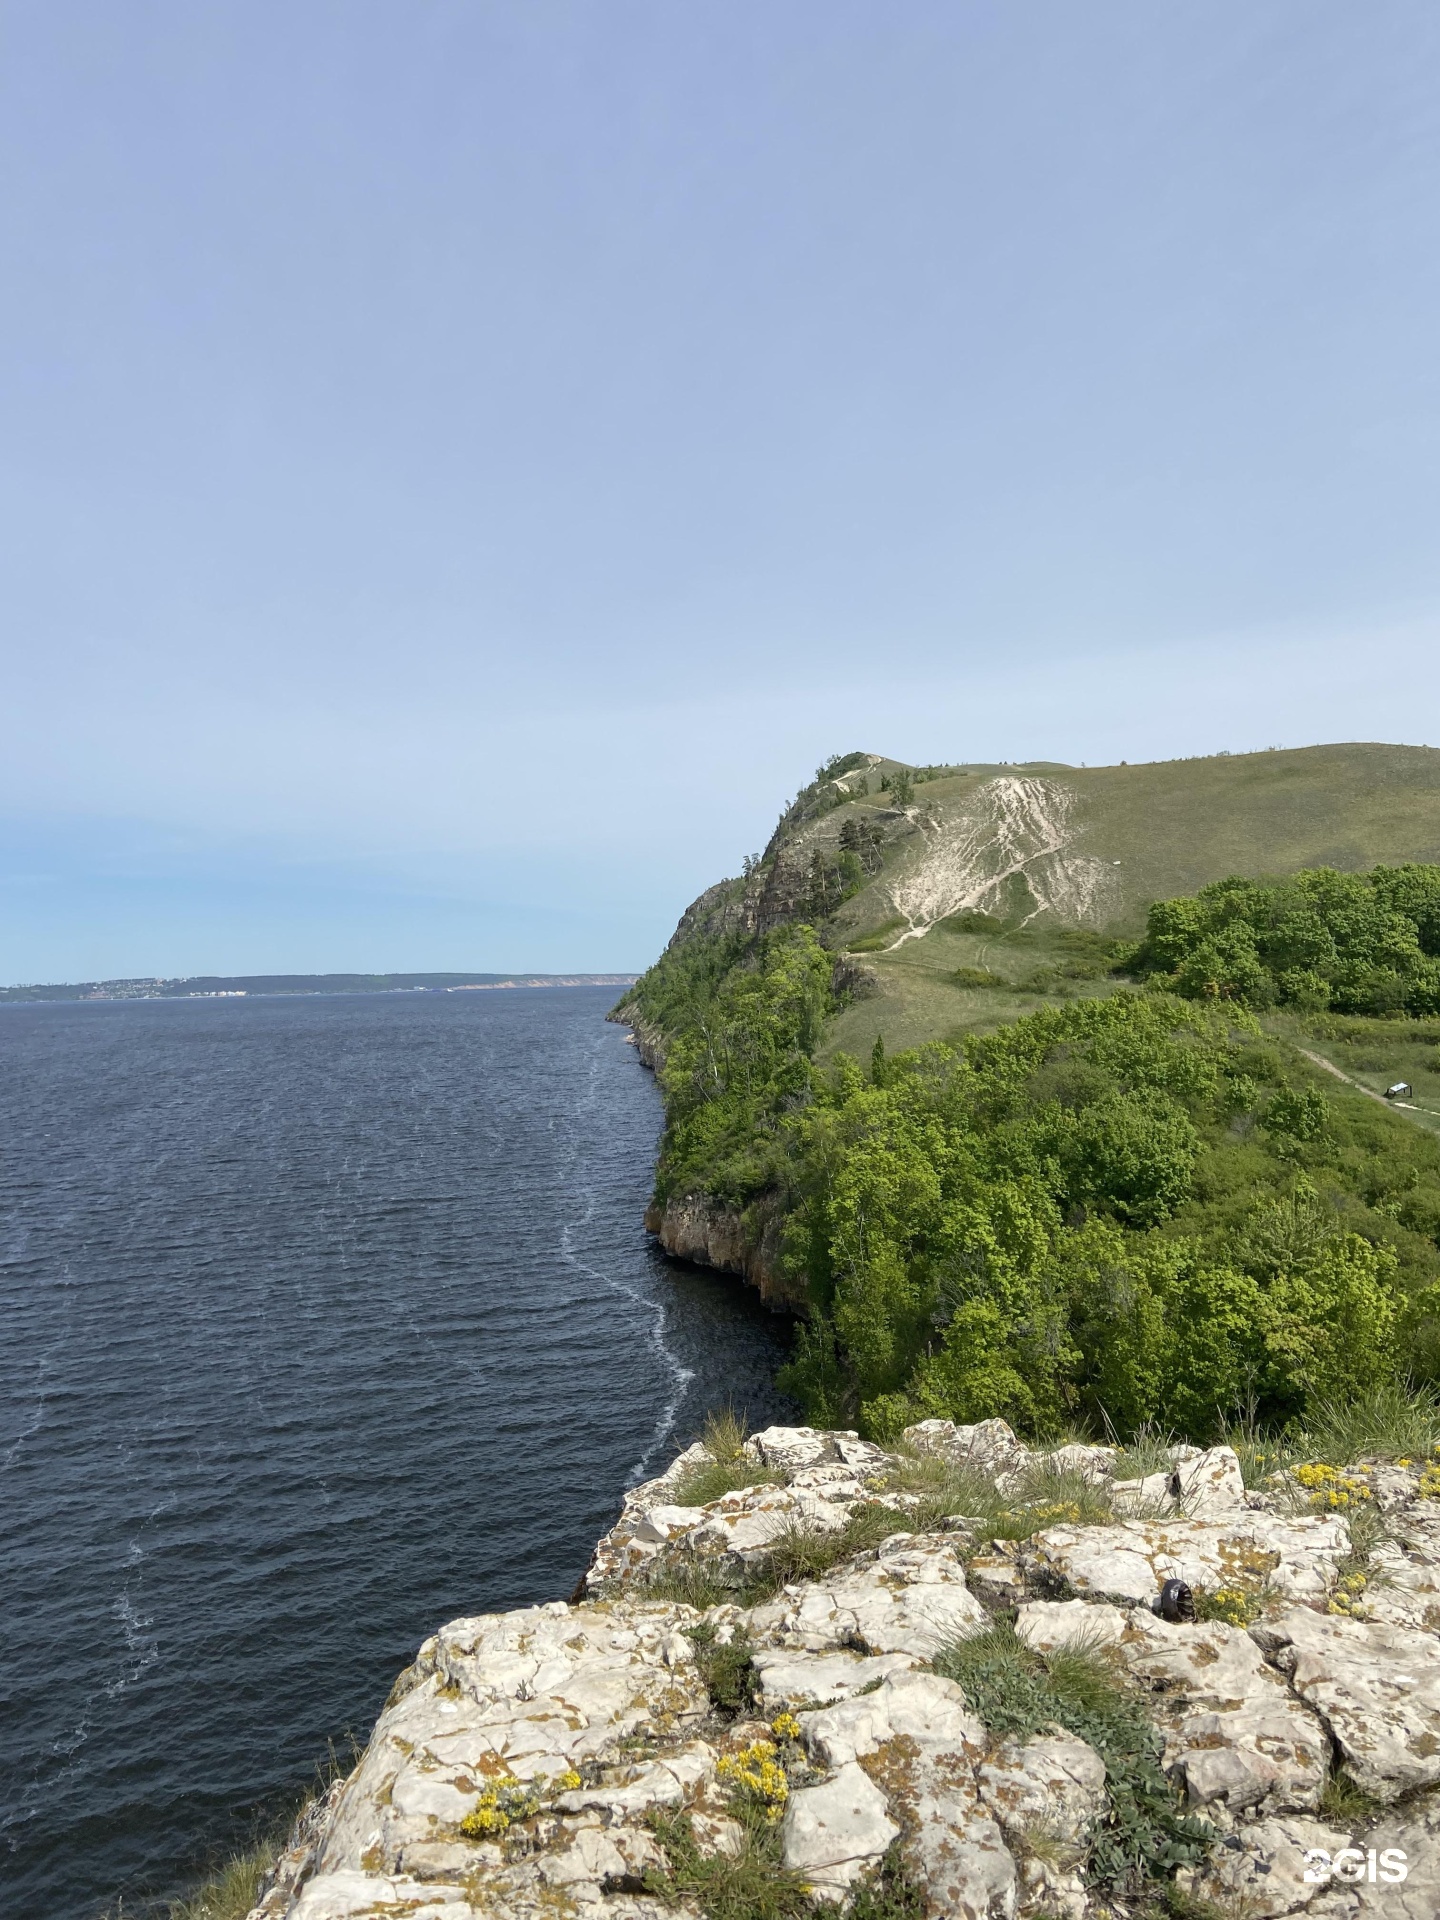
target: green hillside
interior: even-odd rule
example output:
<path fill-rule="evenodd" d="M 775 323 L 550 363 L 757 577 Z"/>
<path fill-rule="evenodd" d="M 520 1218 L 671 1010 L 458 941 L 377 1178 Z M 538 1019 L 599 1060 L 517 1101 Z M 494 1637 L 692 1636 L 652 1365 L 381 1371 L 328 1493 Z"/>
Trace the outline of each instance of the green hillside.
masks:
<path fill-rule="evenodd" d="M 787 808 L 764 855 L 704 894 L 620 1009 L 659 1056 L 667 1110 L 653 1220 L 724 1221 L 727 1246 L 807 1315 L 788 1383 L 817 1417 L 885 1435 L 918 1416 L 1005 1417 L 1031 1431 L 1177 1424 L 1201 1438 L 1240 1416 L 1278 1427 L 1383 1383 L 1440 1378 L 1440 751 L 1357 745 L 1102 770 L 1029 766 L 914 768 L 858 752 L 830 762 Z M 1379 1096 L 1400 1076 L 1413 1088 L 1400 1111 Z"/>
<path fill-rule="evenodd" d="M 884 760 L 866 774 L 871 792 L 823 812 L 827 784 L 819 781 L 783 821 L 765 859 L 806 868 L 844 834 L 846 819 L 880 824 L 887 836 L 882 864 L 824 923 L 826 944 L 882 948 L 864 956 L 880 990 L 873 999 L 855 1002 L 828 1035 L 828 1047 L 866 1053 L 878 1032 L 892 1049 L 967 1030 L 989 1030 L 1056 996 L 1046 973 L 1066 981 L 1058 998 L 1103 989 L 1066 976 L 1084 972 L 1071 935 L 1079 931 L 1138 936 L 1152 900 L 1187 894 L 1228 875 L 1279 875 L 1319 865 L 1352 872 L 1380 864 L 1440 861 L 1440 749 L 1354 744 L 1117 767 L 979 766 L 946 770 L 915 785 L 910 817 L 891 807 L 878 782 L 896 764 Z M 974 897 L 992 925 L 975 927 L 963 905 L 919 937 L 892 944 L 907 929 L 899 901 L 925 896 L 928 875 L 936 891 L 927 909 Z M 1047 852 L 1046 819 L 996 807 L 996 786 L 1039 788 L 1059 821 L 1057 850 Z M 989 971 L 1028 990 L 976 989 L 953 979 L 959 968 Z"/>

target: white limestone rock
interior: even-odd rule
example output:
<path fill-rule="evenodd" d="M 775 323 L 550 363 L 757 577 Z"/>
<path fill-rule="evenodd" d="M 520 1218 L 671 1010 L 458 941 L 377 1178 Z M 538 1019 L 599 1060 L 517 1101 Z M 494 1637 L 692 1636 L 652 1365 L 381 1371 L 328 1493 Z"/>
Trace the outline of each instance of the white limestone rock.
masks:
<path fill-rule="evenodd" d="M 554 1805 L 560 1813 L 579 1814 L 595 1810 L 611 1821 L 641 1818 L 652 1809 L 681 1807 L 714 1772 L 715 1752 L 703 1741 L 693 1741 L 652 1761 L 638 1762 L 623 1770 L 626 1777 L 566 1791 L 555 1798 Z"/>
<path fill-rule="evenodd" d="M 1321 1720 L 1295 1697 L 1245 1630 L 1218 1622 L 1171 1626 L 1138 1609 L 1129 1616 L 1119 1650 L 1131 1675 L 1149 1691 L 1151 1711 L 1165 1739 L 1164 1766 L 1184 1780 L 1190 1805 L 1222 1827 L 1263 1815 L 1314 1810 L 1324 1789 L 1329 1746 Z"/>
<path fill-rule="evenodd" d="M 949 1640 L 983 1628 L 989 1617 L 968 1590 L 963 1566 L 950 1542 L 930 1536 L 896 1535 L 872 1555 L 866 1555 L 820 1580 L 787 1588 L 774 1600 L 751 1611 L 752 1632 L 760 1645 L 822 1652 L 852 1647 L 872 1654 L 905 1653 L 929 1660 Z"/>
<path fill-rule="evenodd" d="M 1167 1579 L 1180 1578 L 1193 1587 L 1266 1586 L 1277 1597 L 1298 1600 L 1324 1599 L 1336 1585 L 1338 1561 L 1349 1553 L 1348 1527 L 1340 1514 L 1280 1515 L 1241 1509 L 1228 1519 L 1131 1519 L 1105 1526 L 1062 1525 L 1043 1530 L 1020 1551 L 1020 1562 L 1033 1588 L 1068 1587 L 1072 1592 L 1132 1605 L 1150 1605 Z"/>
<path fill-rule="evenodd" d="M 689 1533 L 705 1521 L 705 1508 L 658 1504 L 645 1511 L 636 1524 L 632 1538 L 648 1544 L 665 1545 Z"/>
<path fill-rule="evenodd" d="M 1371 1552 L 1368 1583 L 1361 1600 L 1367 1617 L 1380 1623 L 1440 1633 L 1440 1503 L 1426 1499 L 1402 1506 L 1393 1502 L 1388 1513 L 1388 1536 Z"/>
<path fill-rule="evenodd" d="M 1102 1757 L 1087 1743 L 1071 1735 L 1058 1732 L 1033 1738 L 1025 1743 L 1005 1742 L 978 1770 L 979 1791 L 1007 1836 L 1019 1841 L 1028 1829 L 1041 1828 L 1062 1842 L 1079 1849 L 1089 1824 L 1104 1811 L 1106 1771 Z"/>
<path fill-rule="evenodd" d="M 765 1465 L 791 1474 L 826 1464 L 843 1465 L 858 1473 L 873 1472 L 889 1458 L 881 1448 L 861 1440 L 853 1430 L 834 1431 L 774 1425 L 751 1435 L 745 1444 L 745 1451 Z"/>
<path fill-rule="evenodd" d="M 907 1670 L 915 1665 L 914 1656 L 896 1653 L 869 1657 L 846 1651 L 823 1654 L 764 1649 L 754 1656 L 757 1687 L 757 1706 L 768 1715 L 792 1707 L 825 1705 L 849 1698 L 894 1673 Z"/>
<path fill-rule="evenodd" d="M 835 1904 L 841 1901 L 855 1881 L 881 1858 L 901 1830 L 888 1813 L 885 1795 L 859 1766 L 852 1762 L 821 1785 L 799 1789 L 790 1796 L 782 1823 L 782 1849 L 785 1864 L 803 1874 L 819 1897 Z"/>
<path fill-rule="evenodd" d="M 1079 1647 L 1096 1650 L 1117 1644 L 1124 1633 L 1129 1611 L 1104 1603 L 1076 1600 L 1065 1602 L 1033 1602 L 1018 1607 L 1015 1624 L 1018 1636 L 1037 1651 L 1044 1653 L 1061 1648 Z"/>
<path fill-rule="evenodd" d="M 1176 1511 L 1178 1503 L 1173 1472 L 1166 1470 L 1133 1480 L 1111 1481 L 1112 1504 L 1118 1514 L 1140 1517 L 1162 1517 Z"/>
<path fill-rule="evenodd" d="M 1190 1882 L 1193 1891 L 1204 1899 L 1233 1906 L 1252 1920 L 1281 1920 L 1285 1916 L 1306 1911 L 1321 1893 L 1324 1881 L 1306 1878 L 1307 1870 L 1314 1868 L 1317 1849 L 1332 1857 L 1349 1844 L 1349 1835 L 1309 1818 L 1295 1816 L 1262 1820 L 1226 1836 Z"/>
<path fill-rule="evenodd" d="M 763 1486 L 730 1493 L 705 1508 L 683 1538 L 682 1545 L 699 1556 L 733 1554 L 743 1564 L 772 1550 L 778 1540 L 790 1527 L 839 1532 L 849 1519 L 849 1503 L 844 1493 L 837 1499 L 827 1498 L 821 1493 L 794 1487 Z"/>
<path fill-rule="evenodd" d="M 1389 1812 L 1369 1831 L 1353 1836 L 1353 1845 L 1362 1856 L 1341 1861 L 1344 1878 L 1337 1875 L 1317 1895 L 1307 1912 L 1307 1920 L 1433 1920 L 1440 1914 L 1440 1798 L 1432 1795 Z M 1376 1878 L 1369 1880 L 1370 1851 L 1376 1855 Z M 1358 1870 L 1363 1877 L 1357 1881 L 1348 1877 Z M 1330 1849 L 1333 1863 L 1338 1850 Z M 1394 1877 L 1403 1869 L 1404 1880 Z"/>
<path fill-rule="evenodd" d="M 460 1886 L 442 1883 L 426 1884 L 401 1876 L 382 1876 L 355 1870 L 320 1873 L 305 1886 L 291 1912 L 294 1920 L 355 1920 L 381 1911 L 397 1920 L 470 1920 L 474 1912 Z"/>
<path fill-rule="evenodd" d="M 962 1689 L 955 1683 L 932 1673 L 904 1672 L 892 1674 L 876 1691 L 854 1697 L 835 1706 L 799 1715 L 805 1747 L 815 1763 L 833 1769 L 870 1755 L 896 1738 L 976 1759 L 987 1749 L 987 1735 L 983 1724 L 970 1712 Z"/>
<path fill-rule="evenodd" d="M 1077 1474 L 1086 1481 L 1098 1485 L 1112 1481 L 1118 1450 L 1110 1446 L 1072 1443 L 1053 1450 L 1038 1457 L 1038 1466 L 1058 1472 Z"/>
<path fill-rule="evenodd" d="M 1216 1446 L 1177 1466 L 1175 1474 L 1175 1488 L 1182 1511 L 1190 1518 L 1212 1518 L 1226 1516 L 1246 1506 L 1246 1490 L 1237 1453 L 1229 1446 Z"/>
<path fill-rule="evenodd" d="M 938 1744 L 898 1738 L 879 1748 L 866 1764 L 872 1776 L 884 1787 L 889 1803 L 903 1821 L 903 1856 L 923 1895 L 927 1920 L 1013 1920 L 1021 1889 L 1017 1867 L 994 1813 L 982 1802 L 972 1756 Z"/>
<path fill-rule="evenodd" d="M 672 1729 L 678 1744 L 710 1706 L 683 1628 L 698 1618 L 688 1607 L 621 1602 L 573 1609 L 562 1603 L 453 1622 L 425 1644 L 412 1671 L 418 1682 L 382 1714 L 364 1758 L 342 1792 L 318 1857 L 319 1870 L 327 1874 L 368 1865 L 392 1872 L 402 1850 L 419 1842 L 455 1839 L 459 1823 L 476 1804 L 487 1780 L 506 1773 L 526 1782 L 624 1758 L 617 1741 L 658 1724 Z"/>
<path fill-rule="evenodd" d="M 982 1551 L 971 1555 L 966 1562 L 967 1582 L 972 1592 L 992 1606 L 1018 1606 L 1025 1598 L 1027 1590 L 1025 1574 L 1019 1563 L 1016 1549 L 1008 1543 L 993 1542 Z"/>
<path fill-rule="evenodd" d="M 825 1710 L 801 1715 L 802 1739 L 814 1763 L 839 1769 L 840 1778 L 861 1767 L 882 1790 L 892 1816 L 902 1824 L 906 1857 L 925 1894 L 928 1914 L 984 1918 L 1014 1913 L 1019 1882 L 996 1817 L 982 1801 L 975 1771 L 989 1744 L 985 1728 L 969 1710 L 962 1688 L 935 1674 L 909 1672 L 892 1674 L 878 1690 Z"/>
<path fill-rule="evenodd" d="M 1250 1630 L 1288 1678 L 1296 1694 L 1321 1715 L 1335 1741 L 1348 1771 L 1365 1791 L 1388 1803 L 1407 1791 L 1440 1784 L 1440 1640 L 1430 1633 L 1321 1615 L 1301 1606 Z"/>
<path fill-rule="evenodd" d="M 1038 1457 L 1021 1442 L 1004 1420 L 996 1419 L 960 1426 L 948 1420 L 930 1419 L 906 1428 L 901 1439 L 913 1451 L 930 1454 L 954 1463 L 972 1466 L 994 1479 L 1007 1475 L 1018 1475 L 1033 1465 Z"/>

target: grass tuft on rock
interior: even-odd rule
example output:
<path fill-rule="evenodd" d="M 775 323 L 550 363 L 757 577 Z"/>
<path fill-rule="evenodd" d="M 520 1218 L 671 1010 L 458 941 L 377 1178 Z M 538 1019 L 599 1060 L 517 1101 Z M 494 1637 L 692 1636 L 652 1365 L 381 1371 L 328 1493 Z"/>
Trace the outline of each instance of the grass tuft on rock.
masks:
<path fill-rule="evenodd" d="M 1334 1826 L 1350 1832 L 1368 1825 L 1382 1809 L 1382 1803 L 1361 1788 L 1347 1772 L 1338 1766 L 1333 1767 L 1327 1778 L 1319 1806 L 1319 1816 Z"/>
<path fill-rule="evenodd" d="M 1354 1399 L 1323 1401 L 1295 1440 L 1294 1456 L 1318 1460 L 1339 1468 L 1367 1458 L 1425 1460 L 1440 1443 L 1440 1392 L 1430 1386 L 1409 1386 L 1392 1382 L 1380 1382 Z"/>
<path fill-rule="evenodd" d="M 756 1558 L 748 1568 L 742 1600 L 745 1605 L 754 1605 L 792 1583 L 822 1578 L 832 1568 L 861 1551 L 874 1548 L 896 1533 L 918 1530 L 913 1516 L 875 1501 L 855 1505 L 844 1528 L 824 1530 L 793 1522 L 779 1530 L 765 1554 Z"/>
<path fill-rule="evenodd" d="M 784 1484 L 785 1474 L 756 1460 L 744 1450 L 748 1435 L 746 1420 L 731 1407 L 710 1412 L 706 1419 L 700 1438 L 711 1458 L 688 1468 L 678 1479 L 674 1492 L 675 1504 L 700 1507 L 730 1492 L 754 1486 Z"/>
<path fill-rule="evenodd" d="M 229 1858 L 207 1880 L 188 1896 L 168 1903 L 167 1920 L 243 1920 L 257 1903 L 264 1881 L 274 1866 L 284 1843 L 285 1834 L 279 1833 Z"/>
<path fill-rule="evenodd" d="M 713 1705 L 722 1714 L 733 1716 L 753 1708 L 756 1695 L 756 1676 L 753 1660 L 753 1645 L 747 1633 L 739 1629 L 728 1642 L 719 1641 L 715 1627 L 706 1621 L 687 1630 L 687 1636 L 695 1650 L 695 1661 Z"/>
<path fill-rule="evenodd" d="M 645 1569 L 643 1577 L 635 1583 L 636 1593 L 643 1599 L 688 1605 L 703 1613 L 713 1607 L 735 1599 L 735 1591 L 717 1579 L 713 1564 L 684 1550 L 661 1555 Z"/>
<path fill-rule="evenodd" d="M 812 1920 L 821 1910 L 803 1878 L 782 1864 L 779 1828 L 761 1818 L 740 1818 L 741 1840 L 738 1852 L 705 1854 L 696 1842 L 689 1814 L 654 1811 L 649 1817 L 653 1831 L 667 1858 L 665 1871 L 650 1868 L 644 1876 L 644 1891 L 672 1907 L 693 1903 L 708 1920 Z"/>
<path fill-rule="evenodd" d="M 1014 1489 L 1002 1495 L 991 1478 L 975 1466 L 921 1454 L 901 1455 L 888 1480 L 889 1490 L 919 1495 L 919 1507 L 897 1518 L 897 1525 L 916 1531 L 936 1530 L 947 1520 L 967 1519 L 981 1537 L 993 1539 L 1023 1539 L 1048 1526 L 1059 1524 L 1104 1524 L 1114 1518 L 1113 1500 L 1108 1485 L 1088 1482 L 1076 1471 L 1040 1464 L 1024 1475 Z"/>

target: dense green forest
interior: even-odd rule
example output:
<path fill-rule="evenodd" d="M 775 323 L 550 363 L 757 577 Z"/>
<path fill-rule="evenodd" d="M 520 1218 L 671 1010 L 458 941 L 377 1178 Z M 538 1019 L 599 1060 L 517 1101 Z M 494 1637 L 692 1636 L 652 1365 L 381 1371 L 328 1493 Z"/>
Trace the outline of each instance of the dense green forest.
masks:
<path fill-rule="evenodd" d="M 741 1212 L 754 1238 L 779 1223 L 782 1263 L 810 1305 L 785 1382 L 820 1424 L 852 1424 L 881 1439 L 930 1414 L 968 1421 L 999 1414 L 1033 1435 L 1079 1425 L 1126 1435 L 1151 1422 L 1206 1440 L 1240 1419 L 1276 1428 L 1391 1378 L 1440 1379 L 1440 1139 L 1326 1076 L 1261 1019 L 1272 1006 L 1388 1015 L 1399 1028 L 1440 1005 L 1440 868 L 1409 866 L 1350 876 L 1316 869 L 1270 885 L 1230 879 L 1151 909 L 1146 939 L 1120 957 L 1136 985 L 1031 1013 L 989 1034 L 818 1066 L 817 1042 L 835 1012 L 833 957 L 810 924 L 789 925 L 760 938 L 702 935 L 671 949 L 627 998 L 629 1008 L 666 1036 L 666 1124 L 656 1199 L 700 1193 Z"/>
<path fill-rule="evenodd" d="M 1440 1012 L 1440 866 L 1412 864 L 1357 874 L 1323 868 L 1304 870 L 1270 884 L 1231 877 L 1204 887 L 1195 896 L 1158 902 L 1149 909 L 1146 937 L 1126 962 L 1139 976 L 1160 980 L 1184 996 L 1236 999 L 1258 1008 L 1278 1004 L 1355 1013 L 1424 1015 Z"/>

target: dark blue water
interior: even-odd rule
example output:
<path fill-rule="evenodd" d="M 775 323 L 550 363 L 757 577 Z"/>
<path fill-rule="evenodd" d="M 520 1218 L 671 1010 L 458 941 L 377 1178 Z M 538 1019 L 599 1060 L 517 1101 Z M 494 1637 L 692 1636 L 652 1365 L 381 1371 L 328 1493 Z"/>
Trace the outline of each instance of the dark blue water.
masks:
<path fill-rule="evenodd" d="M 602 1021 L 613 988 L 467 994 L 0 1008 L 0 1819 L 0 1911 L 19 1920 L 89 1920 L 124 1897 L 127 1912 L 178 1886 L 310 1779 L 327 1742 L 365 1731 L 423 1635 L 449 1616 L 567 1596 L 626 1484 L 663 1463 L 713 1405 L 732 1400 L 759 1420 L 791 1411 L 770 1386 L 786 1332 L 738 1283 L 667 1265 L 640 1228 L 660 1118 L 656 1090 L 619 1029 Z"/>

